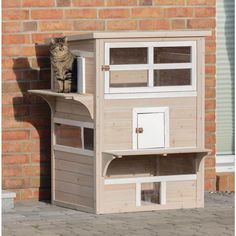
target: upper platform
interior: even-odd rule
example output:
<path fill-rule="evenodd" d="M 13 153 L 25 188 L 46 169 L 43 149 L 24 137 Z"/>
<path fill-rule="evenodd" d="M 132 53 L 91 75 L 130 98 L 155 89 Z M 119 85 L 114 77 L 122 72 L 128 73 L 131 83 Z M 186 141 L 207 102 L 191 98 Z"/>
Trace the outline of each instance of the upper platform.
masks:
<path fill-rule="evenodd" d="M 93 39 L 111 39 L 132 38 L 151 38 L 176 37 L 202 37 L 211 36 L 211 31 L 207 30 L 171 30 L 169 31 L 144 31 L 124 32 L 101 32 L 87 33 L 83 33 L 75 35 L 68 36 L 68 41 L 86 40 Z M 50 39 L 46 39 L 45 42 L 48 43 L 50 42 Z"/>

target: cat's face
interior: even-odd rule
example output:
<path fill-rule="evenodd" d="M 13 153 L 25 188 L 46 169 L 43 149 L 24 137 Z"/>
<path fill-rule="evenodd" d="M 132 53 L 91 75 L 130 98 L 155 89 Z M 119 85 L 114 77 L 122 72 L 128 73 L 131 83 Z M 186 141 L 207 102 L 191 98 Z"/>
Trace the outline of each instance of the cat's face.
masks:
<path fill-rule="evenodd" d="M 67 39 L 66 37 L 60 37 L 56 38 L 52 38 L 51 40 L 50 47 L 50 51 L 53 56 L 57 56 L 59 57 L 64 55 L 68 52 Z"/>

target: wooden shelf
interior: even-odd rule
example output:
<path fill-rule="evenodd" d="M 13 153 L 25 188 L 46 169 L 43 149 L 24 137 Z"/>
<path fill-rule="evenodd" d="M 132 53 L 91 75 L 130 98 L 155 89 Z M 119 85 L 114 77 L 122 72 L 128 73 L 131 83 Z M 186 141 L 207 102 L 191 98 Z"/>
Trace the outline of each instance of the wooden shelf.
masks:
<path fill-rule="evenodd" d="M 122 158 L 128 156 L 140 156 L 144 155 L 148 156 L 155 155 L 166 156 L 170 156 L 174 157 L 173 153 L 174 154 L 195 154 L 202 157 L 206 156 L 211 150 L 203 148 L 160 148 L 158 149 L 150 149 L 130 150 L 112 150 L 104 151 L 103 153 L 102 166 L 103 172 L 103 176 L 105 176 L 106 172 L 111 161 L 117 158 Z"/>
<path fill-rule="evenodd" d="M 49 89 L 44 89 L 46 90 L 28 90 L 29 93 L 41 96 L 42 97 L 48 102 L 48 98 L 51 97 L 59 97 L 63 98 L 67 100 L 72 100 L 78 102 L 79 102 L 85 106 L 88 110 L 93 120 L 93 94 L 87 94 L 69 93 L 58 93 L 53 91 Z"/>

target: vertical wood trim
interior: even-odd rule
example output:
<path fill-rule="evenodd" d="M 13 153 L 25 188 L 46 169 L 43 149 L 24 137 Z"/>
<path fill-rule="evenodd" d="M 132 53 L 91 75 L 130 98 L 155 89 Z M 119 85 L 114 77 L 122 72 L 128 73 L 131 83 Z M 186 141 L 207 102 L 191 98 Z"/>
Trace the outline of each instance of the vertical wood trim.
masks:
<path fill-rule="evenodd" d="M 148 64 L 152 66 L 153 66 L 154 62 L 154 47 L 148 47 Z M 154 68 L 148 70 L 148 85 L 149 87 L 153 87 L 154 85 L 154 73 L 153 75 L 154 71 L 153 69 Z"/>
<path fill-rule="evenodd" d="M 86 88 L 85 71 L 85 58 L 83 57 L 77 57 L 77 69 L 78 67 L 77 76 L 77 92 L 80 93 L 84 93 L 86 92 Z"/>
<path fill-rule="evenodd" d="M 200 156 L 195 159 L 196 172 L 197 177 L 196 182 L 196 207 L 204 207 L 204 158 L 201 157 L 203 156 Z"/>
<path fill-rule="evenodd" d="M 160 182 L 160 203 L 161 205 L 165 205 L 166 203 L 166 183 L 167 182 L 164 181 Z"/>
<path fill-rule="evenodd" d="M 141 183 L 136 183 L 136 206 L 141 206 Z"/>

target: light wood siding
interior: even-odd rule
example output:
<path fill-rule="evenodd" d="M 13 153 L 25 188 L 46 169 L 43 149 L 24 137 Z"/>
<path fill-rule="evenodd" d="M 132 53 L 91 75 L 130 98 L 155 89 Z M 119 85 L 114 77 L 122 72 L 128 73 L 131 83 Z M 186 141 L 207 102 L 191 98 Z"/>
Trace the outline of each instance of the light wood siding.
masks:
<path fill-rule="evenodd" d="M 132 145 L 133 119 L 133 107 L 161 107 L 165 106 L 169 107 L 170 131 L 170 147 L 196 147 L 197 139 L 196 141 L 197 134 L 196 123 L 197 109 L 196 104 L 197 100 L 196 97 L 191 97 L 187 98 L 167 98 L 145 99 L 113 100 L 104 100 L 104 145 L 103 150 L 111 150 L 132 149 Z"/>
<path fill-rule="evenodd" d="M 92 157 L 75 154 L 58 151 L 54 151 L 55 159 L 55 200 L 58 201 L 65 202 L 69 203 L 93 208 L 94 206 L 94 171 L 93 173 L 94 165 L 94 158 Z"/>
<path fill-rule="evenodd" d="M 62 118 L 76 120 L 83 121 L 92 122 L 92 120 L 89 112 L 87 108 L 82 104 L 78 102 L 64 99 L 60 98 L 57 98 L 56 103 L 55 112 L 55 116 L 53 117 Z"/>

